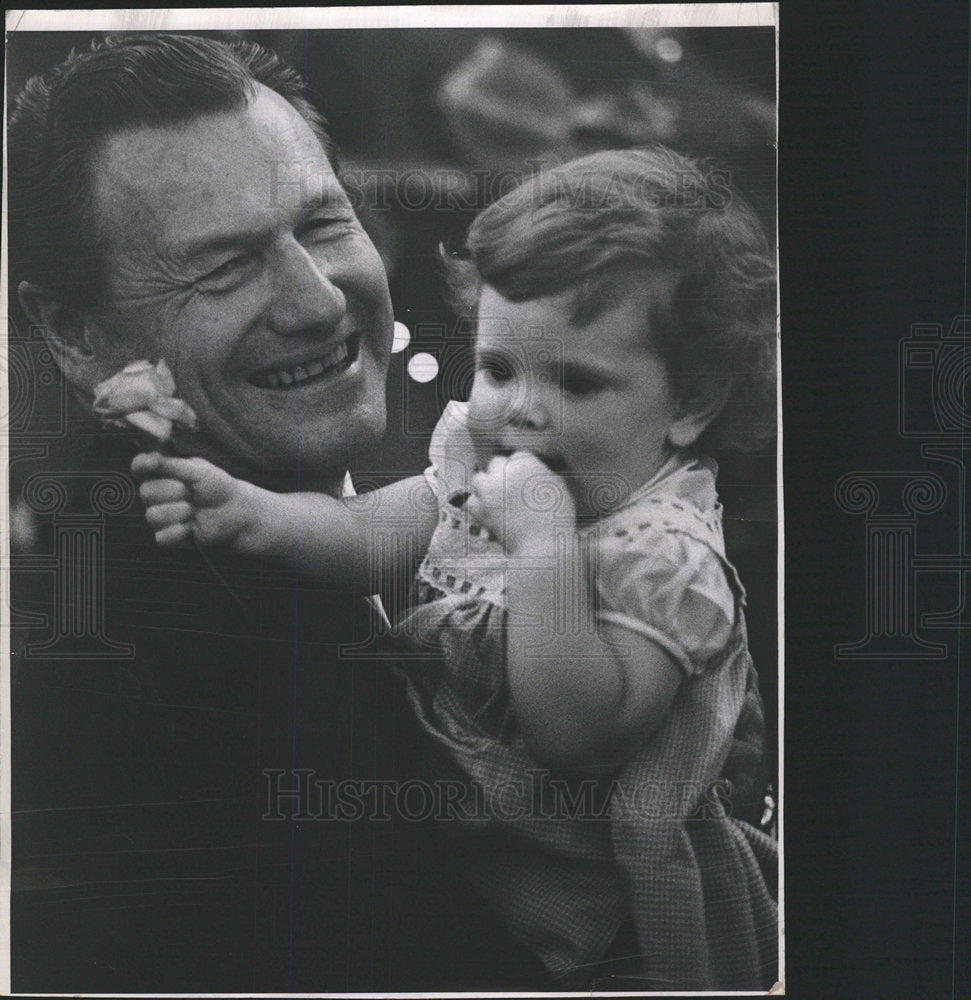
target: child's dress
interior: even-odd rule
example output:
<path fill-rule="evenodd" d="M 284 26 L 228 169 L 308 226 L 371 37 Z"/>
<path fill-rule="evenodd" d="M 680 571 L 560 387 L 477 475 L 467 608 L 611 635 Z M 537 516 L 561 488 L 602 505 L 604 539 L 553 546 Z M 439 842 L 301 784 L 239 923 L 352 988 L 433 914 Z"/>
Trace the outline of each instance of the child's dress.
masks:
<path fill-rule="evenodd" d="M 776 979 L 777 909 L 767 885 L 777 863 L 775 841 L 731 814 L 733 798 L 756 786 L 762 731 L 761 705 L 744 631 L 743 590 L 725 557 L 713 471 L 705 462 L 674 458 L 623 507 L 580 533 L 589 537 L 598 597 L 598 616 L 658 642 L 684 670 L 684 680 L 662 727 L 624 766 L 604 780 L 550 773 L 531 758 L 509 705 L 503 624 L 515 610 L 504 606 L 502 547 L 469 519 L 464 502 L 475 466 L 467 425 L 467 404 L 450 403 L 431 438 L 429 479 L 439 499 L 440 519 L 419 574 L 420 601 L 401 625 L 442 653 L 406 666 L 409 694 L 423 725 L 473 790 L 459 796 L 452 781 L 448 812 L 470 829 L 468 874 L 521 940 L 535 951 L 554 976 L 595 970 L 626 923 L 632 921 L 642 960 L 639 985 L 665 989 L 764 989 Z M 569 622 L 570 586 L 562 586 L 564 620 Z"/>

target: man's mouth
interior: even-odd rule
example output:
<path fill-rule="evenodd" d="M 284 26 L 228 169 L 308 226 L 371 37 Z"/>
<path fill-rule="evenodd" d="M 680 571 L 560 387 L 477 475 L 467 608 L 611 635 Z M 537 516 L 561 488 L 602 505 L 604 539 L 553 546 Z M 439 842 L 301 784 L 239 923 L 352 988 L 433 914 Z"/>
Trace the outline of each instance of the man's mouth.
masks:
<path fill-rule="evenodd" d="M 296 389 L 324 379 L 336 373 L 347 369 L 356 361 L 359 353 L 359 336 L 354 334 L 330 352 L 301 362 L 291 367 L 267 369 L 252 373 L 248 378 L 253 385 L 266 389 Z"/>

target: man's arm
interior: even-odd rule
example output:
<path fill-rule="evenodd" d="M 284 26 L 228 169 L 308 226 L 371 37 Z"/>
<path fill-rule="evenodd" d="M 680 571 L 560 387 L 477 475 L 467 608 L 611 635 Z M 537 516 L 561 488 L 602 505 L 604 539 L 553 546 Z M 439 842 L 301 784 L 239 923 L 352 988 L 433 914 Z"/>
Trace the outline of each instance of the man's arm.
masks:
<path fill-rule="evenodd" d="M 206 548 L 220 548 L 294 568 L 324 585 L 351 594 L 369 594 L 392 587 L 396 581 L 411 575 L 428 546 L 438 516 L 434 494 L 423 477 L 411 477 L 365 495 L 340 499 L 319 493 L 276 494 L 234 477 L 201 458 L 183 459 L 143 453 L 133 461 L 132 472 L 143 481 L 139 491 L 146 508 L 146 518 L 161 546 L 181 546 L 195 542 Z"/>

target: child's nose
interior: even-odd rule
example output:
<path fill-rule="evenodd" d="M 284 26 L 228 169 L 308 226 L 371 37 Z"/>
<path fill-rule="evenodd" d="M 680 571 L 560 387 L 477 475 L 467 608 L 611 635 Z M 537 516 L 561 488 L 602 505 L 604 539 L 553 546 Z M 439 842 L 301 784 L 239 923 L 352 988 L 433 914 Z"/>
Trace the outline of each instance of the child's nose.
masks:
<path fill-rule="evenodd" d="M 543 431 L 549 429 L 552 423 L 551 418 L 550 403 L 533 386 L 521 387 L 521 389 L 510 401 L 508 417 L 509 424 L 519 429 L 531 431 Z"/>
<path fill-rule="evenodd" d="M 480 428 L 490 427 L 494 432 L 506 428 L 536 432 L 548 431 L 551 427 L 554 414 L 551 401 L 532 380 L 516 377 L 509 377 L 498 381 L 476 375 L 471 394 L 471 417 Z"/>

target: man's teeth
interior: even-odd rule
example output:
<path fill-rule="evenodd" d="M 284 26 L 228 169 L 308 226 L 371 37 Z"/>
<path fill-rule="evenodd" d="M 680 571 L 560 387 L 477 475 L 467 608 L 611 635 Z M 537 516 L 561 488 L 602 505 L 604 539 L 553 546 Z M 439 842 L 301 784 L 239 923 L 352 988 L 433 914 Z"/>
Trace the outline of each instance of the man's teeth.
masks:
<path fill-rule="evenodd" d="M 282 369 L 272 372 L 262 372 L 253 376 L 254 382 L 261 387 L 276 388 L 298 385 L 307 380 L 313 378 L 338 365 L 345 361 L 349 354 L 349 349 L 346 341 L 330 353 L 320 358 L 296 366 L 288 369 Z"/>

